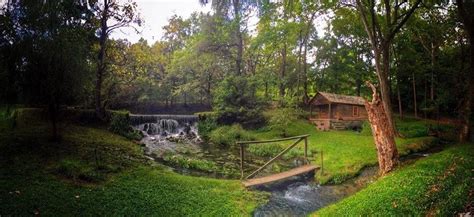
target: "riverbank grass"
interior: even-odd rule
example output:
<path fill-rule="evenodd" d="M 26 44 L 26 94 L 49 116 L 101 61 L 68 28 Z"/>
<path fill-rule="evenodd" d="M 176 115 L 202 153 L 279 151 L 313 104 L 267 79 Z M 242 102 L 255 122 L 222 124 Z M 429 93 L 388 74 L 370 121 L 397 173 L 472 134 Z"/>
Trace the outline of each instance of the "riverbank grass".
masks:
<path fill-rule="evenodd" d="M 464 210 L 464 206 L 471 200 L 469 193 L 474 187 L 474 157 L 474 144 L 466 144 L 451 147 L 441 152 L 417 161 L 413 164 L 399 169 L 371 184 L 365 189 L 337 203 L 316 212 L 311 216 L 376 216 L 380 215 L 389 216 L 454 216 L 456 213 Z"/>
<path fill-rule="evenodd" d="M 77 215 L 112 216 L 234 216 L 249 215 L 263 199 L 262 193 L 248 191 L 242 187 L 239 181 L 211 179 L 180 175 L 152 163 L 145 158 L 139 145 L 120 136 L 111 133 L 103 127 L 82 126 L 71 123 L 61 123 L 61 142 L 50 142 L 50 125 L 45 121 L 33 118 L 27 120 L 19 115 L 13 129 L 7 124 L 0 124 L 0 202 L 0 216 L 25 216 L 37 214 L 48 216 L 73 216 Z"/>
<path fill-rule="evenodd" d="M 319 170 L 316 176 L 322 184 L 330 183 L 337 184 L 357 175 L 364 167 L 377 165 L 377 156 L 373 138 L 370 134 L 353 131 L 317 131 L 314 125 L 305 120 L 300 119 L 290 123 L 287 127 L 287 131 L 290 136 L 309 134 L 308 143 L 308 148 L 311 158 L 312 163 L 320 166 L 323 165 L 323 170 Z M 401 156 L 414 152 L 425 150 L 436 144 L 436 139 L 425 134 L 418 134 L 423 136 L 408 138 L 396 138 L 397 147 Z M 274 156 L 288 144 L 281 144 L 279 148 L 275 148 L 274 145 L 266 145 L 252 146 L 247 149 L 254 154 L 268 156 Z M 259 140 L 279 138 L 279 132 L 266 128 L 250 131 L 249 135 Z M 410 120 L 409 123 L 402 123 L 403 128 L 411 130 L 413 125 L 420 129 L 423 124 L 418 121 Z M 288 154 L 295 156 L 303 156 L 303 142 Z M 322 155 L 324 162 L 320 163 Z"/>

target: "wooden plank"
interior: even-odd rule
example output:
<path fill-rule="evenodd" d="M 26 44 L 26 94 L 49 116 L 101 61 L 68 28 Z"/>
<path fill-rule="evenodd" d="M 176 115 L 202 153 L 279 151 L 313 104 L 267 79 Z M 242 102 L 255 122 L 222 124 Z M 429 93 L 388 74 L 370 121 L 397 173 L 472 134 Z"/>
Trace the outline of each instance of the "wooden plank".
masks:
<path fill-rule="evenodd" d="M 314 171 L 320 168 L 313 165 L 307 164 L 309 165 L 305 165 L 284 172 L 271 175 L 259 178 L 249 179 L 242 182 L 245 187 L 249 187 L 254 186 L 265 184 L 289 178 L 293 176 L 299 175 L 313 171 Z"/>
<path fill-rule="evenodd" d="M 268 143 L 284 141 L 292 140 L 307 137 L 310 135 L 308 134 L 304 135 L 298 136 L 284 138 L 280 139 L 269 140 L 251 141 L 241 141 L 235 143 L 237 144 L 253 144 Z"/>

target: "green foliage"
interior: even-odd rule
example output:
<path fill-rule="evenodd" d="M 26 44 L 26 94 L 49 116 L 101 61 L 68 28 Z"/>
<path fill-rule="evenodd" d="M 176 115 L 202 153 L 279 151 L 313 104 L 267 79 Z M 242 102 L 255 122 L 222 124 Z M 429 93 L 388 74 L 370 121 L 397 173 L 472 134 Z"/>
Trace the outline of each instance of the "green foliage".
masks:
<path fill-rule="evenodd" d="M 301 110 L 296 108 L 291 107 L 287 107 L 285 108 L 280 108 L 275 110 L 272 114 L 269 120 L 269 125 L 271 129 L 276 131 L 279 132 L 279 136 L 284 137 L 292 136 L 296 136 L 297 135 L 289 134 L 288 128 L 290 124 L 298 119 L 301 112 Z"/>
<path fill-rule="evenodd" d="M 253 137 L 249 135 L 249 133 L 245 130 L 238 124 L 235 124 L 231 126 L 222 126 L 212 131 L 209 136 L 209 141 L 215 144 L 221 145 L 224 146 L 229 146 L 235 144 L 235 142 L 240 141 L 244 141 L 253 140 Z"/>
<path fill-rule="evenodd" d="M 121 135 L 129 139 L 134 140 L 140 140 L 143 136 L 140 131 L 136 130 L 134 130 L 131 126 L 129 115 L 129 111 L 111 111 L 110 114 L 110 119 L 109 130 L 114 133 Z"/>
<path fill-rule="evenodd" d="M 262 113 L 262 102 L 256 95 L 255 83 L 245 77 L 237 76 L 227 76 L 220 84 L 215 93 L 214 100 L 214 109 L 218 116 L 218 122 L 222 124 L 229 124 L 238 123 L 245 127 L 255 127 L 260 126 L 265 122 Z"/>
<path fill-rule="evenodd" d="M 369 122 L 368 121 L 364 121 L 362 125 L 362 129 L 360 133 L 361 135 L 368 136 L 372 136 L 372 130 Z"/>
<path fill-rule="evenodd" d="M 179 154 L 169 153 L 165 153 L 163 156 L 163 160 L 175 166 L 182 168 L 198 170 L 208 172 L 215 172 L 218 168 L 215 162 L 207 160 L 200 159 L 187 157 L 184 156 Z"/>
<path fill-rule="evenodd" d="M 210 140 L 209 139 L 210 133 L 218 127 L 216 119 L 211 118 L 201 119 L 200 117 L 200 120 L 197 125 L 198 130 L 200 137 L 206 141 Z"/>
<path fill-rule="evenodd" d="M 309 134 L 308 141 L 308 150 L 310 150 L 311 162 L 317 165 L 321 165 L 321 152 L 323 152 L 324 158 L 324 175 L 319 171 L 317 175 L 318 179 L 322 184 L 329 183 L 337 184 L 357 175 L 365 166 L 377 165 L 377 157 L 374 142 L 372 135 L 365 135 L 351 131 L 332 131 L 324 132 L 315 130 L 315 126 L 305 120 L 298 119 L 287 126 L 290 131 L 293 135 Z M 401 156 L 406 155 L 412 152 L 425 150 L 437 144 L 437 140 L 432 137 L 418 137 L 416 138 L 397 138 L 396 141 L 398 150 Z M 261 147 L 249 145 L 248 151 L 261 156 L 273 156 L 278 152 L 284 148 L 280 146 L 270 145 L 265 144 Z M 280 132 L 272 129 L 267 128 L 257 130 L 247 131 L 250 135 L 258 140 L 270 139 L 274 139 L 278 137 Z M 302 144 L 295 151 L 288 153 L 288 158 L 296 156 L 303 156 Z M 407 125 L 414 124 L 418 124 L 422 121 L 407 123 Z"/>
<path fill-rule="evenodd" d="M 473 176 L 474 161 L 472 157 L 474 150 L 471 143 L 466 145 L 458 145 L 441 152 L 420 160 L 411 165 L 397 170 L 371 184 L 365 189 L 335 204 L 317 211 L 314 216 L 338 216 L 348 214 L 360 216 L 375 216 L 379 215 L 400 216 L 412 215 L 419 216 L 432 214 L 442 216 L 451 215 L 463 210 L 469 199 L 468 191 L 474 187 L 472 180 Z"/>

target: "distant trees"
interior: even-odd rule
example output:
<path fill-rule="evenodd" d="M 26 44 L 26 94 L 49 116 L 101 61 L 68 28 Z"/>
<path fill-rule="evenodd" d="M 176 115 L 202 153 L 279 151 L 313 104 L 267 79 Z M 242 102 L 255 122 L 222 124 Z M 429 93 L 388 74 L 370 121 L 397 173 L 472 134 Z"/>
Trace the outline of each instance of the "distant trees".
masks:
<path fill-rule="evenodd" d="M 106 55 L 108 37 L 116 29 L 128 26 L 135 23 L 140 25 L 141 21 L 138 16 L 136 10 L 136 3 L 131 1 L 125 2 L 123 3 L 119 1 L 109 0 L 98 0 L 98 1 L 90 3 L 100 24 L 98 32 L 99 42 L 99 48 L 97 60 L 95 92 L 95 106 L 96 114 L 99 118 L 103 118 L 104 114 L 104 108 L 102 98 L 102 86 L 104 74 L 107 70 Z"/>
<path fill-rule="evenodd" d="M 158 104 L 170 107 L 180 104 L 187 106 L 194 104 L 213 105 L 215 110 L 228 117 L 227 122 L 242 122 L 258 118 L 261 105 L 273 105 L 284 108 L 287 103 L 303 105 L 317 91 L 327 91 L 345 94 L 366 96 L 371 92 L 363 85 L 365 80 L 378 81 L 382 102 L 394 129 L 391 101 L 397 99 L 400 116 L 424 114 L 431 118 L 458 115 L 453 110 L 459 111 L 464 124 L 461 136 L 464 141 L 469 133 L 472 99 L 467 90 L 472 91 L 472 67 L 468 64 L 472 57 L 472 15 L 466 12 L 471 10 L 472 4 L 466 1 L 444 5 L 427 5 L 415 10 L 421 3 L 417 1 L 387 1 L 359 0 L 342 2 L 353 3 L 350 8 L 330 1 L 251 1 L 243 0 L 211 1 L 213 13 L 195 13 L 188 17 L 172 16 L 164 28 L 164 36 L 153 44 L 143 39 L 133 44 L 125 40 L 112 40 L 109 36 L 117 28 L 140 25 L 135 3 L 109 0 L 81 1 L 68 0 L 59 2 L 49 1 L 8 1 L 3 7 L 0 16 L 0 82 L 0 103 L 28 103 L 49 107 L 53 114 L 61 104 L 73 104 L 96 109 L 97 116 L 102 117 L 105 109 Z"/>

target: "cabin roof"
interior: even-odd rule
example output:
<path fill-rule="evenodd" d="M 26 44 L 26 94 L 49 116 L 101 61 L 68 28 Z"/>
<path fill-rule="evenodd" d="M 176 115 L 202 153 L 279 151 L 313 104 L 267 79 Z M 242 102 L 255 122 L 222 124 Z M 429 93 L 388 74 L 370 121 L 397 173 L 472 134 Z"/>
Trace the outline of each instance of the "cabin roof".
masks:
<path fill-rule="evenodd" d="M 319 92 L 311 99 L 311 103 L 313 103 L 319 96 L 319 98 L 323 97 L 327 102 L 332 103 L 348 104 L 357 105 L 364 105 L 364 99 L 361 97 L 357 96 L 353 96 L 337 94 L 324 92 Z M 315 104 L 325 104 L 327 103 L 323 103 L 320 102 Z"/>

